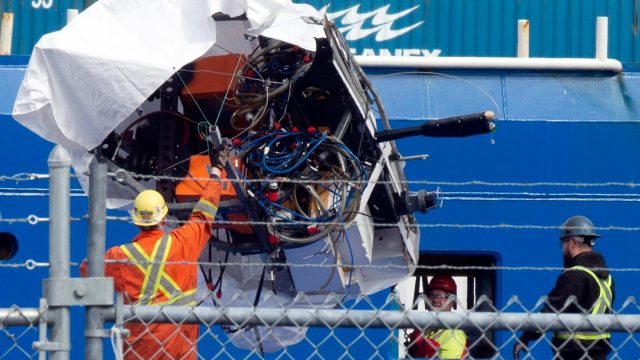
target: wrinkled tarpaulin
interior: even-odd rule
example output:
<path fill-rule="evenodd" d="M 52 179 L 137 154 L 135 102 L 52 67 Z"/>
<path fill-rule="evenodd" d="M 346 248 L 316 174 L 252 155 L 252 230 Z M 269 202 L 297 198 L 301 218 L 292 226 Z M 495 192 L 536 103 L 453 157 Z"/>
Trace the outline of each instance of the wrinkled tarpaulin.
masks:
<path fill-rule="evenodd" d="M 76 174 L 83 175 L 86 171 L 91 158 L 87 153 L 98 145 L 177 70 L 201 56 L 234 53 L 248 53 L 253 50 L 245 35 L 255 36 L 262 35 L 291 43 L 310 50 L 315 50 L 315 38 L 324 37 L 322 26 L 306 19 L 310 17 L 318 19 L 322 16 L 310 5 L 293 4 L 290 0 L 258 0 L 236 1 L 195 0 L 191 1 L 101 0 L 83 12 L 60 31 L 45 35 L 35 46 L 25 77 L 18 93 L 13 111 L 14 119 L 45 139 L 63 146 L 69 151 Z M 212 15 L 219 13 L 235 17 L 246 14 L 247 21 L 214 21 Z M 86 178 L 80 181 L 86 186 Z"/>

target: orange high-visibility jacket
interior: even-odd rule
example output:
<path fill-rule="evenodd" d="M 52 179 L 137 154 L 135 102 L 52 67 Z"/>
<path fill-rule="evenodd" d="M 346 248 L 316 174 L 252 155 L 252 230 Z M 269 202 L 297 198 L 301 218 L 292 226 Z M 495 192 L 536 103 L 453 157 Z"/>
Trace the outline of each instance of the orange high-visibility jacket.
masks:
<path fill-rule="evenodd" d="M 187 223 L 166 234 L 162 230 L 142 231 L 128 244 L 110 248 L 104 258 L 121 262 L 105 264 L 105 276 L 113 277 L 115 290 L 124 292 L 128 303 L 140 305 L 180 305 L 191 306 L 195 305 L 196 289 L 197 260 L 203 248 L 211 236 L 211 223 L 216 214 L 221 188 L 219 181 L 209 181 L 199 201 L 191 214 Z M 125 326 L 132 332 L 126 342 L 125 359 L 157 360 L 162 359 L 197 359 L 196 344 L 198 336 L 198 324 L 188 324 L 184 325 L 129 323 Z"/>

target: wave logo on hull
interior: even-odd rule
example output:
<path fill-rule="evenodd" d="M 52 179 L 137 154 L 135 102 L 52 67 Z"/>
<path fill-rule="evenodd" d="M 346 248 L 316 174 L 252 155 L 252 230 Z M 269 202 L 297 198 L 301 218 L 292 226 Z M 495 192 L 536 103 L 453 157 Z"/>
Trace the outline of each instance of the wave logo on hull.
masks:
<path fill-rule="evenodd" d="M 372 11 L 359 13 L 360 3 L 355 6 L 339 11 L 328 13 L 327 11 L 328 5 L 319 10 L 335 21 L 341 33 L 343 33 L 346 40 L 359 40 L 376 33 L 375 40 L 380 42 L 393 39 L 406 33 L 421 25 L 425 21 L 420 21 L 409 26 L 398 29 L 392 29 L 395 21 L 415 11 L 420 5 L 395 13 L 388 13 L 390 5 L 388 4 Z M 369 20 L 372 22 L 370 28 L 364 25 Z"/>

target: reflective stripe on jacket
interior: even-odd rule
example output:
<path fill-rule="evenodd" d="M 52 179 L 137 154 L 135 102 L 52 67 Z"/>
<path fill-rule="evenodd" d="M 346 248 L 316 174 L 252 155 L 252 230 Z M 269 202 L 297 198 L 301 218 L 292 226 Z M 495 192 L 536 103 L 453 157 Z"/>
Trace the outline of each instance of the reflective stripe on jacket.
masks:
<path fill-rule="evenodd" d="M 195 287 L 182 289 L 164 270 L 172 243 L 172 238 L 170 234 L 164 234 L 156 244 L 151 254 L 146 254 L 143 248 L 138 243 L 132 243 L 120 246 L 121 249 L 129 259 L 144 275 L 144 280 L 139 293 L 139 298 L 136 303 L 142 305 L 150 305 L 154 304 L 163 305 L 186 305 L 191 306 L 195 305 Z"/>
<path fill-rule="evenodd" d="M 143 305 L 195 305 L 197 278 L 197 259 L 211 236 L 211 222 L 215 216 L 220 195 L 220 182 L 208 181 L 201 198 L 191 214 L 187 223 L 167 233 L 160 230 L 142 231 L 128 244 L 109 249 L 105 257 L 109 260 L 120 260 L 106 264 L 105 269 L 106 276 L 114 277 L 115 290 L 124 292 L 127 303 Z M 158 360 L 163 359 L 197 359 L 196 344 L 198 336 L 198 324 L 177 325 L 171 324 L 155 324 L 127 323 L 126 327 L 131 331 L 131 335 L 127 340 L 126 359 Z"/>
<path fill-rule="evenodd" d="M 593 306 L 590 314 L 594 315 L 599 314 L 607 314 L 611 312 L 612 304 L 612 278 L 610 274 L 606 281 L 596 275 L 593 271 L 586 267 L 580 265 L 576 265 L 564 271 L 583 271 L 590 275 L 596 282 L 599 288 L 599 294 L 597 299 Z M 557 332 L 553 335 L 559 339 L 596 340 L 610 338 L 610 332 Z"/>

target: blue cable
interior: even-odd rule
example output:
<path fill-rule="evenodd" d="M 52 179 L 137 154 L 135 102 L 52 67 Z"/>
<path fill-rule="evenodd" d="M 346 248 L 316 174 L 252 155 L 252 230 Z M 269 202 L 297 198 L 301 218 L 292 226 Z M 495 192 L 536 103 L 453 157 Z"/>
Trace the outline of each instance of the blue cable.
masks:
<path fill-rule="evenodd" d="M 267 156 L 265 153 L 262 158 L 262 162 L 263 168 L 275 174 L 285 174 L 290 172 L 294 170 L 298 167 L 305 161 L 306 161 L 316 148 L 322 144 L 327 137 L 326 133 L 321 135 L 323 136 L 315 142 L 315 143 L 299 161 L 288 169 L 280 170 L 274 169 L 268 166 L 266 162 Z M 277 138 L 269 142 L 269 149 L 273 143 L 281 139 L 282 138 Z"/>
<path fill-rule="evenodd" d="M 299 213 L 285 207 L 280 204 L 271 202 L 267 200 L 268 203 L 278 208 L 279 209 L 289 213 L 298 219 L 291 219 L 285 218 L 275 212 L 265 204 L 261 200 L 259 203 L 263 208 L 273 215 L 283 219 L 284 220 L 290 220 L 306 222 L 316 222 L 318 223 L 327 222 L 327 219 L 319 218 L 310 218 L 303 215 Z"/>
<path fill-rule="evenodd" d="M 240 147 L 240 152 L 245 153 L 245 161 L 255 176 L 259 176 L 266 180 L 256 185 L 249 185 L 249 189 L 256 192 L 256 199 L 259 206 L 267 216 L 282 220 L 275 225 L 280 229 L 290 229 L 287 231 L 301 231 L 303 225 L 296 222 L 315 223 L 322 223 L 334 221 L 337 215 L 342 223 L 341 205 L 348 207 L 355 198 L 357 188 L 353 187 L 346 195 L 346 199 L 342 195 L 344 188 L 347 184 L 320 185 L 320 187 L 332 195 L 332 200 L 327 213 L 317 217 L 309 217 L 284 206 L 285 198 L 274 201 L 268 200 L 264 194 L 270 181 L 278 175 L 288 174 L 292 179 L 301 176 L 297 173 L 291 174 L 306 161 L 310 158 L 315 151 L 322 145 L 333 146 L 340 149 L 349 158 L 351 163 L 350 170 L 344 170 L 356 180 L 361 179 L 365 172 L 363 165 L 348 147 L 322 133 L 274 131 L 266 134 L 258 135 Z M 353 253 L 345 231 L 343 228 L 351 256 L 353 261 Z M 268 146 L 270 150 L 268 154 L 264 154 L 264 146 Z M 349 287 L 352 281 L 350 272 Z M 286 192 L 290 200 L 291 193 Z M 345 297 L 349 290 L 347 286 Z M 250 134 L 247 138 L 251 138 Z"/>
<path fill-rule="evenodd" d="M 273 133 L 269 133 L 269 134 L 262 136 L 253 140 L 248 143 L 244 144 L 240 149 L 240 152 L 242 152 L 246 151 L 246 149 L 253 145 L 253 144 L 268 138 L 273 137 Z"/>

